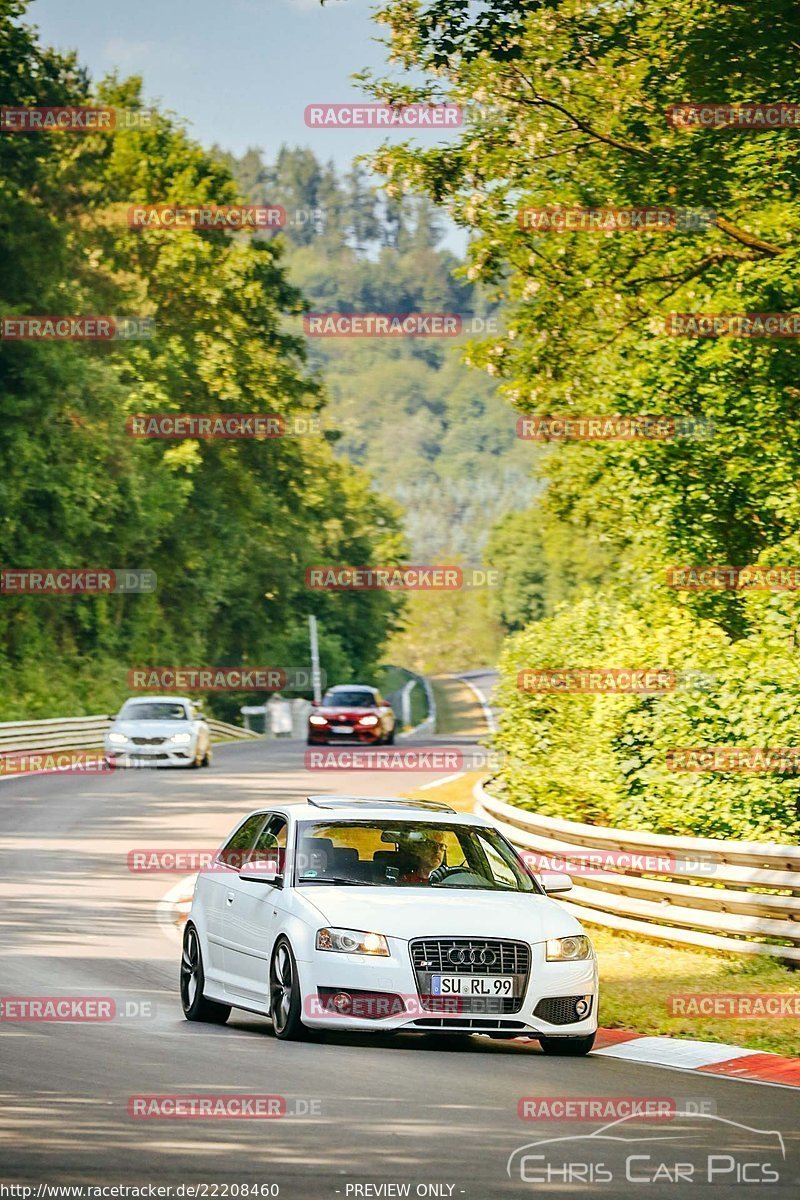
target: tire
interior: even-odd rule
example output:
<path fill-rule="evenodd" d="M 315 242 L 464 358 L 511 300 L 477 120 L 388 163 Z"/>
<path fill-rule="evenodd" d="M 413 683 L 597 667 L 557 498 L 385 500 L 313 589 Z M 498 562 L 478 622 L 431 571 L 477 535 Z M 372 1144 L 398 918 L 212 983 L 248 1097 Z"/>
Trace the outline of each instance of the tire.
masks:
<path fill-rule="evenodd" d="M 385 739 L 385 744 L 390 745 L 394 745 L 395 741 L 395 728 L 393 725 L 392 729 Z"/>
<path fill-rule="evenodd" d="M 213 754 L 210 742 L 207 746 L 206 751 L 201 761 L 200 766 L 206 768 L 210 768 L 213 760 Z"/>
<path fill-rule="evenodd" d="M 232 1007 L 206 999 L 203 993 L 204 983 L 204 974 L 198 934 L 194 926 L 188 923 L 184 933 L 180 975 L 180 987 L 181 1001 L 184 1015 L 187 1020 L 223 1024 L 227 1021 Z"/>
<path fill-rule="evenodd" d="M 556 1056 L 583 1056 L 588 1054 L 593 1047 L 596 1035 L 594 1033 L 584 1037 L 555 1037 L 543 1036 L 539 1039 L 542 1051 L 547 1055 Z"/>
<path fill-rule="evenodd" d="M 269 991 L 270 998 L 269 1011 L 276 1037 L 282 1040 L 302 1040 L 310 1035 L 301 1021 L 301 1001 L 296 961 L 289 942 L 285 937 L 280 937 L 276 943 L 270 966 Z"/>

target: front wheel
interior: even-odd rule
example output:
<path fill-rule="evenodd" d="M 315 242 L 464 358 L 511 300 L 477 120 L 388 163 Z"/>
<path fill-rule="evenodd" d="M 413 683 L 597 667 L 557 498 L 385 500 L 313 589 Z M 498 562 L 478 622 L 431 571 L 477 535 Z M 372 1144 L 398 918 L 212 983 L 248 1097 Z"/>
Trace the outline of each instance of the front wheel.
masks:
<path fill-rule="evenodd" d="M 277 943 L 273 955 L 270 970 L 270 1016 L 272 1020 L 275 1034 L 280 1040 L 300 1040 L 308 1036 L 308 1032 L 303 1025 L 301 1018 L 301 1002 L 299 980 L 296 962 L 288 939 L 281 937 Z"/>
<path fill-rule="evenodd" d="M 544 1036 L 539 1039 L 541 1048 L 546 1055 L 557 1056 L 585 1056 L 592 1050 L 595 1039 L 595 1033 L 584 1037 L 552 1037 Z"/>
<path fill-rule="evenodd" d="M 208 743 L 204 756 L 201 761 L 201 767 L 207 768 L 211 767 L 213 759 L 213 754 L 210 742 Z"/>
<path fill-rule="evenodd" d="M 391 730 L 387 735 L 385 739 L 385 744 L 390 745 L 395 745 L 395 727 L 393 726 Z"/>
<path fill-rule="evenodd" d="M 183 1012 L 187 1020 L 224 1024 L 230 1015 L 231 1007 L 206 999 L 203 993 L 204 985 L 204 972 L 198 934 L 193 925 L 187 925 L 184 935 L 180 974 L 180 990 Z"/>

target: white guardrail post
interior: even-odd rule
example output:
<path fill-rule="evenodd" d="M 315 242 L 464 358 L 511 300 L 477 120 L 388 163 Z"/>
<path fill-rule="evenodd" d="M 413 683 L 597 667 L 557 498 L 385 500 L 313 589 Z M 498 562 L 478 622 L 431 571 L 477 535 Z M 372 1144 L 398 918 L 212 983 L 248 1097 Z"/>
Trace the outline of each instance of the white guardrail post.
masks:
<path fill-rule="evenodd" d="M 475 785 L 476 811 L 494 824 L 519 850 L 536 855 L 537 870 L 563 870 L 581 878 L 562 902 L 581 921 L 647 936 L 657 940 L 745 954 L 769 955 L 800 964 L 800 846 L 673 836 L 641 831 L 616 829 L 547 817 L 513 806 L 490 795 L 483 780 Z"/>

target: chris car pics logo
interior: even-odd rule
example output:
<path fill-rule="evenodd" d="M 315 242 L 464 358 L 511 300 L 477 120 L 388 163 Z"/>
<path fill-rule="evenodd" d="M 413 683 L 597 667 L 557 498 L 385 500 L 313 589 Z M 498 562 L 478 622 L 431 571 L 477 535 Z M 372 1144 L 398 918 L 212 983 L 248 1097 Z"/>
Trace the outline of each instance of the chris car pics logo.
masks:
<path fill-rule="evenodd" d="M 591 1184 L 620 1183 L 645 1187 L 655 1184 L 678 1184 L 680 1189 L 673 1194 L 683 1197 L 696 1185 L 724 1185 L 718 1194 L 725 1195 L 724 1186 L 777 1184 L 784 1177 L 786 1154 L 784 1138 L 779 1130 L 753 1127 L 708 1112 L 690 1111 L 697 1106 L 685 1106 L 670 1115 L 669 1129 L 656 1115 L 652 1132 L 642 1128 L 643 1114 L 633 1113 L 603 1125 L 589 1133 L 542 1138 L 519 1147 L 507 1159 L 506 1174 L 520 1184 L 575 1189 Z"/>

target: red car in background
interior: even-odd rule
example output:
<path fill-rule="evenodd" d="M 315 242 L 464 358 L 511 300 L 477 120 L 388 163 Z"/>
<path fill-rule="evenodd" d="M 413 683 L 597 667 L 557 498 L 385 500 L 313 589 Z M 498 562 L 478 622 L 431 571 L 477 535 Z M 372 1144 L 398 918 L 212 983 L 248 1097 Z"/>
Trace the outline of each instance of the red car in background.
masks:
<path fill-rule="evenodd" d="M 307 743 L 311 745 L 323 745 L 332 743 L 393 744 L 395 733 L 395 716 L 393 710 L 375 687 L 355 685 L 338 685 L 327 691 L 320 702 L 315 704 L 309 716 Z"/>

